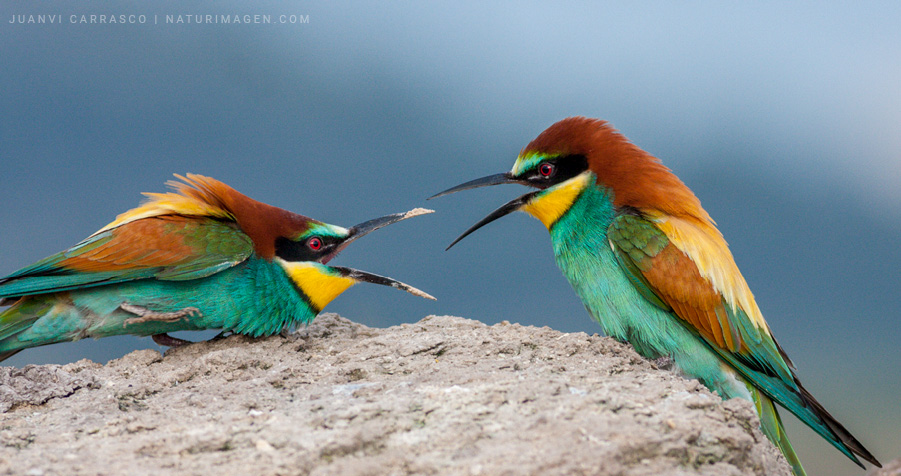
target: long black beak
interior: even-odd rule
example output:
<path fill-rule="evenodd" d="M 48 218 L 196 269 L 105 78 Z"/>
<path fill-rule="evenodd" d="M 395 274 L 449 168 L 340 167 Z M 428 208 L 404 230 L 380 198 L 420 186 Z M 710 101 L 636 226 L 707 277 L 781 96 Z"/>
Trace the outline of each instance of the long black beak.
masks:
<path fill-rule="evenodd" d="M 366 282 L 393 287 L 407 292 L 417 296 L 433 300 L 437 300 L 434 297 L 414 287 L 391 278 L 378 275 L 351 268 L 341 267 L 330 267 L 343 276 L 349 278 L 362 282 Z"/>
<path fill-rule="evenodd" d="M 417 208 L 407 212 L 388 215 L 363 222 L 350 228 L 350 234 L 346 240 L 342 243 L 342 248 L 353 241 L 373 231 L 386 226 L 409 218 L 434 212 L 434 210 L 421 208 Z"/>
<path fill-rule="evenodd" d="M 459 191 L 495 185 L 512 183 L 527 184 L 526 182 L 515 179 L 510 173 L 500 173 L 473 180 L 459 185 L 434 195 L 427 199 L 430 200 L 442 196 L 454 193 Z"/>
<path fill-rule="evenodd" d="M 530 201 L 539 191 L 530 192 L 508 202 L 492 212 L 464 232 L 447 247 L 446 251 L 467 236 L 478 229 L 489 223 L 520 209 L 524 205 Z"/>

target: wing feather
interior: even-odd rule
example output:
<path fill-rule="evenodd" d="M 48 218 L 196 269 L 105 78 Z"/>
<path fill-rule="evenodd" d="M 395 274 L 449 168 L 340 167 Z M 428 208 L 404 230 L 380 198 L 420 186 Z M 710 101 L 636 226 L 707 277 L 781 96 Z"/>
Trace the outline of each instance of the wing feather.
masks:
<path fill-rule="evenodd" d="M 195 279 L 211 275 L 240 263 L 249 257 L 253 251 L 253 245 L 249 237 L 241 231 L 235 223 L 209 218 L 174 215 L 160 215 L 130 221 L 114 228 L 99 232 L 67 250 L 39 261 L 0 280 L 0 298 L 6 298 L 68 290 L 139 279 L 153 278 L 167 280 Z"/>
<path fill-rule="evenodd" d="M 803 388 L 794 373 L 792 364 L 771 334 L 721 235 L 712 225 L 688 220 L 664 220 L 654 213 L 640 214 L 629 213 L 616 216 L 608 231 L 608 237 L 625 273 L 629 275 L 639 272 L 641 277 L 630 276 L 632 282 L 640 282 L 661 301 L 670 307 L 673 314 L 746 379 L 772 399 L 788 409 L 859 465 L 855 454 L 878 465 L 875 458 Z"/>

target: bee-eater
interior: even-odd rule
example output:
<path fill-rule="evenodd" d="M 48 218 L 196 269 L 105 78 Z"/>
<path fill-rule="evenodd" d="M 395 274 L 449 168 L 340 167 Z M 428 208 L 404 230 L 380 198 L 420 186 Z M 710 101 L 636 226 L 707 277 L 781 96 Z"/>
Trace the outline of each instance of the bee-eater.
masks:
<path fill-rule="evenodd" d="M 352 241 L 376 229 L 432 210 L 417 209 L 370 220 L 349 228 L 332 225 L 259 202 L 214 179 L 190 173 L 179 182 L 168 182 L 175 192 L 149 194 L 146 203 L 118 216 L 114 221 L 76 245 L 0 279 L 0 305 L 12 305 L 0 314 L 0 361 L 25 348 L 81 339 L 126 334 L 151 335 L 157 344 L 171 346 L 187 342 L 167 335 L 173 331 L 215 329 L 256 337 L 274 334 L 297 324 L 310 322 L 328 303 L 358 281 L 390 286 L 433 300 L 433 296 L 393 279 L 353 269 L 325 265 Z"/>
<path fill-rule="evenodd" d="M 805 473 L 787 437 L 773 401 L 786 408 L 861 467 L 858 456 L 880 467 L 878 460 L 814 399 L 798 380 L 793 364 L 772 335 L 721 233 L 696 196 L 661 162 L 629 141 L 604 121 L 574 116 L 555 123 L 520 151 L 511 171 L 474 180 L 442 192 L 438 196 L 472 188 L 509 183 L 522 184 L 539 189 L 506 203 L 463 233 L 447 249 L 477 229 L 518 209 L 538 218 L 549 230 L 556 262 L 588 310 L 607 335 L 631 344 L 646 359 L 669 358 L 683 374 L 697 379 L 724 398 L 740 397 L 755 403 L 763 432 L 785 455 L 797 476 Z"/>

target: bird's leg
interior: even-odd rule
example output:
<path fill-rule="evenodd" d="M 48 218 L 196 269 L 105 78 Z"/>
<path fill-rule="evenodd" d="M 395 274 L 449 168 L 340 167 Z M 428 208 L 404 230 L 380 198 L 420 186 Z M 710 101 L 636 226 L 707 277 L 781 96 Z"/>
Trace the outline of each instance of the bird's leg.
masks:
<path fill-rule="evenodd" d="M 157 344 L 161 346 L 170 347 L 176 347 L 184 345 L 194 343 L 185 339 L 176 338 L 164 333 L 152 335 L 152 340 Z"/>
<path fill-rule="evenodd" d="M 131 304 L 127 302 L 122 302 L 119 307 L 125 311 L 136 315 L 139 317 L 126 319 L 123 324 L 123 328 L 130 324 L 135 324 L 153 321 L 171 322 L 175 322 L 181 319 L 195 316 L 200 314 L 199 309 L 194 307 L 188 307 L 175 312 L 155 312 L 143 307 Z"/>
<path fill-rule="evenodd" d="M 227 337 L 227 334 L 230 334 L 230 331 L 227 331 L 223 330 L 207 342 L 211 342 L 223 339 Z"/>
<path fill-rule="evenodd" d="M 675 362 L 671 356 L 662 356 L 650 361 L 659 369 L 665 370 L 669 370 L 673 368 Z"/>

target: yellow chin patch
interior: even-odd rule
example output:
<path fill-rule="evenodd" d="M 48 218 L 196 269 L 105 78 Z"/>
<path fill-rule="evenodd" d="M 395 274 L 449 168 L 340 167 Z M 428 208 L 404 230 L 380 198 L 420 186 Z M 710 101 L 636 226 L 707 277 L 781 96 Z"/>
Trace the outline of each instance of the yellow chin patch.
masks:
<path fill-rule="evenodd" d="M 338 274 L 328 266 L 311 262 L 289 262 L 277 259 L 295 284 L 306 296 L 317 312 L 321 310 L 339 295 L 355 284 L 355 280 Z"/>
<path fill-rule="evenodd" d="M 521 210 L 537 218 L 549 229 L 572 205 L 581 192 L 591 183 L 591 172 L 585 172 L 577 176 L 540 192 L 527 203 L 521 207 Z"/>

